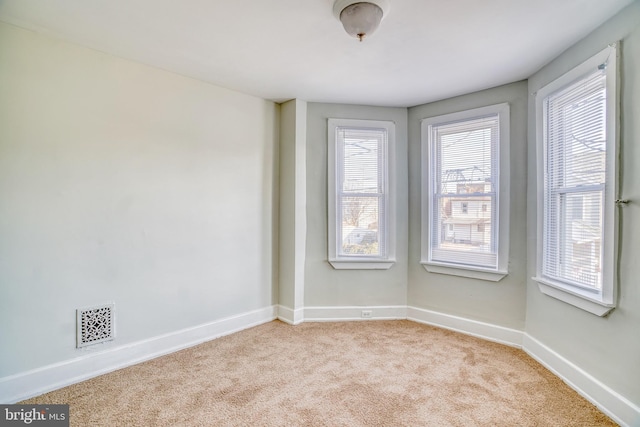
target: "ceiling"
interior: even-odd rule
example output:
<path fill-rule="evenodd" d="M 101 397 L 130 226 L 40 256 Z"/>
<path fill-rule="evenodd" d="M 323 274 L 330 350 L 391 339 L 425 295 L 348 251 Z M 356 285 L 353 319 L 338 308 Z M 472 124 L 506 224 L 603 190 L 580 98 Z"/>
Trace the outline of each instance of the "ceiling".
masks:
<path fill-rule="evenodd" d="M 390 0 L 390 10 L 376 33 L 361 43 L 346 34 L 332 12 L 333 0 L 0 0 L 0 20 L 98 50 L 277 102 L 297 98 L 309 101 L 392 106 L 413 106 L 520 80 L 526 78 L 634 0 Z"/>

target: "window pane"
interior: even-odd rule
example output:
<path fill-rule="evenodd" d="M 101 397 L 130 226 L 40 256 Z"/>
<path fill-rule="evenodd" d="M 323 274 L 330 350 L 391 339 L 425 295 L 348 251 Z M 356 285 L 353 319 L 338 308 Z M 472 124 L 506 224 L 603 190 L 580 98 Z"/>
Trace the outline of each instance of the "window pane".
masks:
<path fill-rule="evenodd" d="M 340 167 L 337 201 L 340 228 L 339 232 L 338 254 L 342 256 L 355 256 L 386 257 L 386 239 L 381 238 L 385 232 L 386 147 L 388 134 L 386 129 L 340 127 L 337 131 L 339 156 L 338 162 Z"/>
<path fill-rule="evenodd" d="M 605 177 L 606 113 L 606 102 L 605 75 L 600 72 L 596 72 L 585 80 L 580 82 L 549 98 L 548 103 L 548 119 L 549 178 L 551 187 L 571 187 L 604 183 Z"/>
<path fill-rule="evenodd" d="M 344 255 L 373 255 L 378 256 L 382 255 L 381 246 L 379 240 L 380 199 L 376 196 L 370 196 L 352 197 L 348 196 L 342 198 L 342 221 L 341 228 L 342 232 L 341 245 L 341 253 Z"/>
<path fill-rule="evenodd" d="M 342 192 L 359 193 L 379 193 L 382 189 L 382 174 L 381 159 L 383 139 L 385 135 L 383 130 L 373 129 L 369 130 L 351 129 L 341 129 L 343 144 L 344 172 L 342 186 Z"/>
<path fill-rule="evenodd" d="M 499 124 L 498 115 L 457 122 L 432 126 L 432 155 L 431 174 L 433 182 L 433 195 L 431 233 L 431 260 L 442 262 L 497 268 L 496 192 L 497 180 L 496 176 L 497 152 L 499 140 Z"/>
<path fill-rule="evenodd" d="M 563 257 L 565 261 L 563 265 L 563 276 L 579 283 L 597 288 L 600 288 L 600 271 L 601 223 L 602 194 L 598 192 L 582 195 L 570 194 L 566 196 L 566 209 L 563 209 L 565 226 L 563 238 L 565 242 Z M 578 217 L 581 212 L 582 216 Z"/>
<path fill-rule="evenodd" d="M 547 133 L 545 139 L 547 157 L 545 165 L 545 206 L 543 230 L 544 249 L 543 264 L 543 274 L 551 278 L 587 288 L 600 289 L 602 285 L 601 263 L 602 229 L 604 223 L 603 204 L 606 167 L 606 99 L 605 74 L 599 70 L 575 83 L 551 95 L 545 100 Z"/>

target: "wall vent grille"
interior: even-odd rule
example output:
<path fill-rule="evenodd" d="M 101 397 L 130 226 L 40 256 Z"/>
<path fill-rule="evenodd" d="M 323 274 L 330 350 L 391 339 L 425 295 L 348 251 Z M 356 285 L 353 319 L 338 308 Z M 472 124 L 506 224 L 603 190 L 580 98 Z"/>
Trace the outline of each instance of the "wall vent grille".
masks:
<path fill-rule="evenodd" d="M 105 305 L 77 309 L 77 340 L 76 347 L 79 348 L 115 339 L 115 304 L 107 304 Z"/>

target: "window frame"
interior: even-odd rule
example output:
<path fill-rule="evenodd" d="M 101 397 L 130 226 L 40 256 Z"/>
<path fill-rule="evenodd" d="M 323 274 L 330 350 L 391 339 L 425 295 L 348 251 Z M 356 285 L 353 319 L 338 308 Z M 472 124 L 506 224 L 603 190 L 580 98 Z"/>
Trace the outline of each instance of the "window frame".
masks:
<path fill-rule="evenodd" d="M 328 147 L 328 262 L 336 269 L 389 269 L 396 263 L 396 218 L 395 173 L 395 125 L 394 121 L 333 118 L 329 118 L 327 122 Z M 340 255 L 339 244 L 340 227 L 338 209 L 340 205 L 338 199 L 340 191 L 337 186 L 339 182 L 340 168 L 343 163 L 338 146 L 337 130 L 341 128 L 366 129 L 385 129 L 387 136 L 383 155 L 385 160 L 383 176 L 384 223 L 379 229 L 379 241 L 385 240 L 386 256 L 354 255 Z"/>
<path fill-rule="evenodd" d="M 501 103 L 423 119 L 421 121 L 422 156 L 421 199 L 422 206 L 421 217 L 421 263 L 427 272 L 452 275 L 496 282 L 504 278 L 508 273 L 509 247 L 509 223 L 510 213 L 509 209 L 510 189 L 510 108 L 509 103 Z M 470 121 L 492 115 L 499 115 L 499 141 L 496 150 L 496 183 L 497 187 L 496 196 L 496 215 L 495 222 L 496 226 L 497 264 L 496 268 L 491 268 L 469 265 L 457 264 L 431 260 L 431 226 L 433 215 L 431 208 L 431 202 L 433 195 L 431 172 L 433 166 L 431 160 L 432 147 L 431 126 L 441 125 L 456 121 Z"/>
<path fill-rule="evenodd" d="M 617 275 L 615 263 L 617 256 L 618 234 L 618 218 L 615 202 L 618 191 L 618 178 L 619 122 L 618 110 L 619 100 L 618 68 L 619 54 L 616 43 L 614 43 L 538 90 L 535 95 L 536 120 L 537 204 L 537 226 L 536 275 L 533 280 L 537 282 L 540 291 L 544 294 L 599 316 L 604 316 L 615 308 L 617 296 Z M 602 287 L 600 291 L 587 289 L 545 276 L 543 272 L 543 252 L 545 248 L 544 234 L 545 200 L 546 135 L 545 102 L 548 97 L 583 79 L 603 64 L 606 64 L 605 72 L 607 97 L 606 102 L 606 155 L 605 162 L 606 168 L 604 190 L 602 233 Z"/>

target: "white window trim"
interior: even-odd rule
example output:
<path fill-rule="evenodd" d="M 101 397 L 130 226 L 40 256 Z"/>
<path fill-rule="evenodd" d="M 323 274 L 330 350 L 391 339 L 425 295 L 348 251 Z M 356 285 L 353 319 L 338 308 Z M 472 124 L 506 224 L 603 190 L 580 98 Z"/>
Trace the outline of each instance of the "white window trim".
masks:
<path fill-rule="evenodd" d="M 614 43 L 552 82 L 543 87 L 535 94 L 536 108 L 537 177 L 537 235 L 536 276 L 531 278 L 538 283 L 539 290 L 544 294 L 599 316 L 604 316 L 616 307 L 617 292 L 615 260 L 617 256 L 618 228 L 615 201 L 618 190 L 617 170 L 619 124 L 617 110 L 619 102 L 618 71 L 618 52 Z M 542 273 L 543 252 L 544 186 L 544 100 L 550 94 L 572 83 L 606 62 L 607 111 L 607 148 L 606 167 L 603 236 L 608 237 L 603 239 L 603 280 L 601 292 L 589 291 L 545 277 Z"/>
<path fill-rule="evenodd" d="M 508 103 L 504 103 L 423 119 L 421 123 L 422 137 L 422 208 L 421 223 L 422 227 L 421 238 L 421 263 L 428 272 L 452 275 L 496 282 L 505 277 L 508 273 L 509 245 L 509 219 L 510 183 L 510 111 Z M 491 114 L 498 114 L 500 123 L 500 141 L 498 149 L 498 165 L 497 178 L 499 189 L 496 199 L 497 207 L 497 213 L 498 265 L 496 269 L 459 265 L 429 261 L 429 251 L 431 215 L 430 205 L 431 181 L 429 170 L 430 160 L 430 126 L 451 121 L 472 119 Z"/>
<path fill-rule="evenodd" d="M 396 199 L 395 190 L 396 186 L 395 163 L 395 123 L 391 121 L 367 120 L 332 118 L 328 120 L 328 253 L 328 261 L 336 269 L 389 269 L 396 263 Z M 380 236 L 381 239 L 386 239 L 387 257 L 361 256 L 340 256 L 337 249 L 338 241 L 338 230 L 336 205 L 337 163 L 337 146 L 336 132 L 338 127 L 382 128 L 387 130 L 387 136 L 386 157 L 387 161 L 385 195 L 385 221 L 386 236 Z"/>

